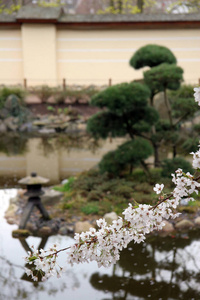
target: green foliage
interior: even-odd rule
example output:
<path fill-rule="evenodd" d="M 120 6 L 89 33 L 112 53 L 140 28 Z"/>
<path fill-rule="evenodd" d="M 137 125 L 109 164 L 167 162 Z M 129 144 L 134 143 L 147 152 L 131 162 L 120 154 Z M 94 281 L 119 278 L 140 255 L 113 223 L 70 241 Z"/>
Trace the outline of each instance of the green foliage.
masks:
<path fill-rule="evenodd" d="M 183 79 L 183 69 L 173 64 L 168 64 L 164 63 L 162 64 L 157 66 L 145 72 L 144 73 L 144 78 L 145 82 L 149 87 L 154 95 L 167 89 L 173 90 L 177 90 L 180 86 Z"/>
<path fill-rule="evenodd" d="M 136 138 L 136 139 L 129 141 L 119 146 L 117 150 L 116 149 L 116 154 L 115 156 L 118 161 L 124 164 L 132 164 L 136 165 L 141 161 L 146 159 L 151 155 L 153 151 L 152 147 L 149 142 L 141 138 Z"/>
<path fill-rule="evenodd" d="M 144 183 L 149 182 L 153 184 L 161 181 L 161 175 L 162 169 L 160 168 L 154 168 L 149 170 L 149 175 L 146 174 L 143 169 L 139 168 L 137 168 L 133 170 L 132 175 L 131 173 L 128 177 L 128 179 L 133 181 L 134 182 L 138 184 L 139 183 Z"/>
<path fill-rule="evenodd" d="M 196 152 L 198 149 L 199 141 L 199 137 L 191 137 L 193 138 L 188 138 L 183 142 L 182 147 L 182 148 L 187 154 L 192 152 Z"/>
<path fill-rule="evenodd" d="M 90 118 L 87 122 L 87 132 L 89 133 L 96 139 L 102 138 L 105 139 L 110 136 L 112 137 L 116 137 L 123 136 L 127 133 L 125 125 L 123 123 L 123 118 L 120 118 L 114 114 L 110 112 L 99 112 L 94 115 L 90 117 Z"/>
<path fill-rule="evenodd" d="M 46 103 L 49 98 L 56 93 L 57 93 L 57 88 L 50 87 L 47 85 L 41 85 L 43 86 L 39 86 L 33 89 L 32 92 L 37 95 L 40 99 L 42 103 Z"/>
<path fill-rule="evenodd" d="M 28 136 L 27 136 L 23 133 L 13 132 L 2 134 L 1 135 L 0 152 L 2 152 L 6 154 L 8 156 L 21 155 L 26 153 L 28 148 Z"/>
<path fill-rule="evenodd" d="M 134 53 L 130 60 L 130 64 L 133 68 L 138 69 L 139 69 L 146 66 L 153 67 L 157 66 L 163 63 L 174 64 L 176 64 L 176 59 L 173 53 L 167 48 L 166 47 L 152 44 L 150 44 L 143 47 L 142 47 Z"/>
<path fill-rule="evenodd" d="M 119 176 L 123 169 L 124 171 L 125 167 L 125 164 L 123 163 L 118 162 L 115 155 L 117 150 L 115 151 L 110 151 L 104 155 L 99 164 L 99 168 L 101 173 L 103 173 L 107 172 L 114 175 L 115 176 Z"/>
<path fill-rule="evenodd" d="M 47 109 L 49 111 L 57 114 L 58 115 L 62 114 L 67 115 L 69 112 L 69 108 L 67 107 L 63 108 L 59 108 L 55 109 L 56 108 L 52 106 L 48 106 Z"/>
<path fill-rule="evenodd" d="M 24 98 L 26 93 L 23 89 L 15 87 L 11 88 L 7 87 L 4 87 L 0 89 L 0 109 L 4 107 L 6 100 L 10 95 L 15 95 L 19 100 L 21 105 L 25 104 L 24 103 Z"/>
<path fill-rule="evenodd" d="M 155 133 L 154 131 L 151 135 L 151 140 L 155 143 L 157 143 L 163 141 L 172 143 L 176 143 L 178 141 L 179 135 L 177 131 L 178 127 L 179 126 L 175 126 L 172 128 L 170 123 L 169 120 L 163 119 L 161 119 L 156 123 L 155 128 Z"/>
<path fill-rule="evenodd" d="M 90 201 L 100 201 L 102 196 L 102 193 L 98 190 L 93 190 L 89 192 L 87 196 L 87 200 Z"/>
<path fill-rule="evenodd" d="M 196 124 L 193 126 L 193 130 L 197 132 L 199 135 L 200 133 L 200 124 Z"/>
<path fill-rule="evenodd" d="M 192 117 L 196 111 L 197 112 L 199 109 L 199 107 L 197 103 L 196 102 L 195 103 L 193 98 L 177 98 L 179 99 L 175 99 L 172 103 L 173 117 L 176 118 L 180 118 L 184 117 L 184 121 L 185 120 Z"/>
<path fill-rule="evenodd" d="M 168 93 L 168 97 L 170 102 L 172 106 L 173 117 L 178 118 L 184 119 L 185 120 L 193 116 L 195 112 L 197 112 L 199 108 L 198 104 L 194 101 L 193 95 L 194 91 L 193 92 L 194 86 L 190 85 L 181 85 L 179 89 L 174 91 L 169 91 Z"/>
<path fill-rule="evenodd" d="M 172 101 L 178 98 L 193 98 L 193 102 L 194 101 L 194 97 L 190 97 L 193 96 L 194 92 L 194 90 L 193 90 L 195 86 L 188 84 L 184 84 L 182 85 L 181 85 L 179 89 L 174 91 L 169 91 L 169 98 L 173 100 Z"/>
<path fill-rule="evenodd" d="M 107 172 L 112 174 L 116 176 L 120 175 L 120 174 L 125 168 L 129 166 L 131 167 L 139 165 L 143 160 L 149 157 L 152 153 L 152 148 L 148 141 L 145 140 L 140 138 L 139 138 L 132 140 L 125 143 L 119 146 L 116 151 L 111 151 L 104 155 L 100 163 L 99 164 L 100 172 L 102 173 Z"/>
<path fill-rule="evenodd" d="M 67 192 L 71 190 L 73 184 L 76 179 L 75 177 L 69 177 L 68 181 L 61 186 L 56 186 L 52 189 L 62 192 Z"/>
<path fill-rule="evenodd" d="M 131 111 L 137 110 L 147 105 L 147 100 L 150 95 L 150 91 L 149 91 L 148 87 L 139 83 L 133 82 L 131 83 L 124 83 L 112 86 L 100 92 L 92 97 L 91 102 L 92 105 L 102 108 L 106 107 L 110 111 L 118 116 L 121 116 Z"/>
<path fill-rule="evenodd" d="M 104 110 L 91 117 L 88 121 L 87 126 L 87 131 L 92 134 L 96 138 L 106 138 L 109 136 L 115 137 L 118 136 L 123 136 L 127 134 L 127 132 L 132 139 L 134 134 L 139 134 L 143 132 L 149 131 L 151 127 L 158 119 L 158 114 L 155 109 L 148 105 L 147 100 L 150 95 L 150 90 L 143 84 L 134 82 L 132 83 L 124 83 L 110 87 L 92 97 L 91 104 L 99 107 L 104 109 Z"/>
<path fill-rule="evenodd" d="M 38 1 L 38 6 L 45 7 L 59 7 L 63 5 L 62 1 L 60 0 L 55 0 L 50 2 L 42 1 Z"/>
<path fill-rule="evenodd" d="M 178 168 L 181 168 L 183 171 L 193 173 L 194 171 L 190 163 L 184 159 L 180 157 L 176 157 L 172 159 L 167 159 L 163 160 L 162 165 L 162 175 L 163 177 L 167 177 L 171 178 L 171 174 L 175 172 Z"/>
<path fill-rule="evenodd" d="M 102 9 L 99 9 L 97 13 L 100 14 L 114 14 L 112 15 L 121 14 L 135 14 L 142 13 L 144 9 L 148 9 L 148 10 L 156 4 L 156 1 L 154 0 L 143 0 L 137 1 L 137 5 L 135 2 L 134 4 L 132 0 L 113 0 L 109 1 L 109 6 L 107 0 L 102 0 L 103 4 Z"/>
<path fill-rule="evenodd" d="M 91 202 L 87 204 L 81 208 L 81 211 L 85 214 L 87 215 L 92 214 L 98 214 L 99 212 L 99 205 L 95 202 Z"/>

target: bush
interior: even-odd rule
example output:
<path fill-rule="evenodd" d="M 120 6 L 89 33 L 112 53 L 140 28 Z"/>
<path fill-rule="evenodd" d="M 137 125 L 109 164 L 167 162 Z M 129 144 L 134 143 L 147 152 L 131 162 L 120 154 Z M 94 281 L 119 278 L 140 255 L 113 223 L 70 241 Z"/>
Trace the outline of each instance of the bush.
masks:
<path fill-rule="evenodd" d="M 21 105 L 24 105 L 24 98 L 26 94 L 26 93 L 23 89 L 16 87 L 11 88 L 5 87 L 4 87 L 0 89 L 0 108 L 1 110 L 4 106 L 6 99 L 11 95 L 16 95 L 19 100 Z"/>
<path fill-rule="evenodd" d="M 166 177 L 171 178 L 171 174 L 175 172 L 178 168 L 181 168 L 183 171 L 193 173 L 194 171 L 191 164 L 187 161 L 184 159 L 180 157 L 178 157 L 171 159 L 167 159 L 163 160 L 162 165 L 162 171 L 161 175 L 164 177 Z"/>
<path fill-rule="evenodd" d="M 103 173 L 107 172 L 116 176 L 120 175 L 121 171 L 124 170 L 126 164 L 118 162 L 118 160 L 116 158 L 116 151 L 110 151 L 106 154 L 103 157 L 99 164 L 99 168 L 101 173 Z"/>
<path fill-rule="evenodd" d="M 37 87 L 33 89 L 32 90 L 31 92 L 39 97 L 42 103 L 46 103 L 48 99 L 52 96 L 55 96 L 60 92 L 62 91 L 58 88 L 52 87 L 50 87 L 46 85 L 42 85 L 42 86 Z"/>
<path fill-rule="evenodd" d="M 196 152 L 198 149 L 199 142 L 199 138 L 197 137 L 193 137 L 195 138 L 189 138 L 183 143 L 181 147 L 182 147 L 182 149 L 186 151 L 186 153 Z"/>
<path fill-rule="evenodd" d="M 149 157 L 152 153 L 153 152 L 152 147 L 149 143 L 149 142 L 141 138 L 139 138 L 126 142 L 118 147 L 117 150 L 108 152 L 106 155 L 104 155 L 100 163 L 99 164 L 100 172 L 102 173 L 107 172 L 112 174 L 116 176 L 116 175 L 120 175 L 120 174 L 126 167 L 130 167 L 130 168 L 134 167 L 138 165 L 144 160 Z"/>
<path fill-rule="evenodd" d="M 64 184 L 60 186 L 56 186 L 52 189 L 62 192 L 67 192 L 71 190 L 72 185 L 75 180 L 75 178 L 73 177 L 69 177 L 68 181 Z"/>
<path fill-rule="evenodd" d="M 81 211 L 87 215 L 92 214 L 98 214 L 99 212 L 99 207 L 97 203 L 96 202 L 92 203 L 94 202 L 91 202 L 87 204 L 81 208 Z"/>
<path fill-rule="evenodd" d="M 90 201 L 99 201 L 101 199 L 102 195 L 99 191 L 95 190 L 94 190 L 90 192 L 89 193 L 87 196 L 87 200 Z"/>
<path fill-rule="evenodd" d="M 131 58 L 130 60 L 130 64 L 133 68 L 138 69 L 139 69 L 146 66 L 153 67 L 163 63 L 174 64 L 176 64 L 176 59 L 174 55 L 171 51 L 171 50 L 163 46 L 156 45 L 152 44 L 149 44 L 137 50 Z"/>

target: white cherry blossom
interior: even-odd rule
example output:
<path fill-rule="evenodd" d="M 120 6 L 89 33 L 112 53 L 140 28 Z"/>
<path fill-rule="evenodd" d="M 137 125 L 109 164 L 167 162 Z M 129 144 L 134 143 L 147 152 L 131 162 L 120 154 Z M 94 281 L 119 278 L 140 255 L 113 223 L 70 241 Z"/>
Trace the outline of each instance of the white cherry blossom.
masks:
<path fill-rule="evenodd" d="M 164 187 L 164 184 L 156 184 L 154 188 L 152 189 L 157 193 L 155 194 L 160 194 L 162 191 Z"/>
<path fill-rule="evenodd" d="M 199 106 L 200 104 L 200 87 L 196 88 L 198 87 L 194 88 L 194 96 L 196 103 L 197 101 Z"/>
<path fill-rule="evenodd" d="M 99 230 L 92 228 L 88 231 L 80 234 L 76 233 L 74 237 L 74 244 L 70 247 L 58 250 L 56 244 L 47 250 L 40 249 L 39 251 L 32 248 L 25 259 L 28 264 L 33 265 L 33 269 L 27 268 L 26 273 L 31 276 L 34 281 L 39 280 L 35 272 L 39 272 L 43 280 L 56 275 L 59 277 L 63 270 L 57 263 L 56 259 L 59 252 L 68 250 L 67 255 L 67 262 L 72 265 L 85 262 L 96 261 L 99 267 L 103 266 L 107 267 L 119 260 L 121 250 L 127 247 L 128 243 L 133 240 L 137 243 L 143 242 L 146 235 L 154 230 L 160 230 L 165 224 L 162 220 L 171 218 L 173 219 L 180 215 L 175 211 L 181 200 L 188 201 L 194 200 L 191 195 L 195 192 L 197 194 L 200 187 L 199 178 L 195 178 L 189 173 L 185 173 L 179 168 L 172 176 L 172 182 L 176 185 L 171 194 L 165 195 L 163 191 L 164 184 L 156 184 L 153 190 L 158 194 L 162 193 L 162 199 L 160 195 L 157 204 L 153 206 L 145 204 L 141 204 L 134 206 L 130 203 L 123 213 L 123 218 L 120 217 L 109 226 L 104 219 L 98 219 L 97 224 Z M 193 154 L 193 168 L 200 171 L 200 150 Z M 200 106 L 200 88 L 194 88 L 194 94 L 195 100 Z"/>

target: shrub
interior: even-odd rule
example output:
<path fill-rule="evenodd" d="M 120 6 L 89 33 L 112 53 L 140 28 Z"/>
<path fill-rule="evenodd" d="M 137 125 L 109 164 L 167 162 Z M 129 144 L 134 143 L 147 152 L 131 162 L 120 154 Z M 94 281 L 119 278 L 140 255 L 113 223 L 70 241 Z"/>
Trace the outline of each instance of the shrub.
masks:
<path fill-rule="evenodd" d="M 90 192 L 89 192 L 87 196 L 87 200 L 90 201 L 99 201 L 101 199 L 102 195 L 99 191 L 95 190 L 94 190 Z"/>
<path fill-rule="evenodd" d="M 40 99 L 42 103 L 46 103 L 48 99 L 52 96 L 56 96 L 60 91 L 59 88 L 50 87 L 46 85 L 43 85 L 33 89 L 32 92 L 32 93 L 37 95 Z"/>
<path fill-rule="evenodd" d="M 195 138 L 189 138 L 183 143 L 181 147 L 186 151 L 186 153 L 196 152 L 198 149 L 199 142 L 199 138 L 197 137 L 193 137 Z"/>
<path fill-rule="evenodd" d="M 61 186 L 56 186 L 52 189 L 62 192 L 67 192 L 71 190 L 72 185 L 75 180 L 75 178 L 73 177 L 69 177 L 68 181 L 64 184 Z"/>
<path fill-rule="evenodd" d="M 7 87 L 4 87 L 0 89 L 0 109 L 3 108 L 6 100 L 10 95 L 16 95 L 19 100 L 21 105 L 24 105 L 24 98 L 26 94 L 26 93 L 23 89 L 16 87 L 11 88 Z"/>
<path fill-rule="evenodd" d="M 99 207 L 97 203 L 95 202 L 91 202 L 87 204 L 81 208 L 81 211 L 87 215 L 92 214 L 98 214 L 99 212 Z"/>
<path fill-rule="evenodd" d="M 100 172 L 102 173 L 107 172 L 112 174 L 116 176 L 116 175 L 120 175 L 120 174 L 126 167 L 130 166 L 130 167 L 132 171 L 132 167 L 134 167 L 138 165 L 152 154 L 152 147 L 149 143 L 149 142 L 143 139 L 139 138 L 126 142 L 118 147 L 117 150 L 108 152 L 106 155 L 104 155 L 100 163 L 99 164 Z"/>
<path fill-rule="evenodd" d="M 103 173 L 107 172 L 112 174 L 116 176 L 120 175 L 121 171 L 124 170 L 125 166 L 125 164 L 124 163 L 120 163 L 116 158 L 116 151 L 110 151 L 106 154 L 105 154 L 99 164 L 99 168 L 101 173 Z"/>
<path fill-rule="evenodd" d="M 174 55 L 171 51 L 171 50 L 163 46 L 156 45 L 152 44 L 149 44 L 137 50 L 131 58 L 130 60 L 130 64 L 133 68 L 138 69 L 139 69 L 146 66 L 153 67 L 163 63 L 174 64 L 176 64 L 176 59 Z"/>
<path fill-rule="evenodd" d="M 184 159 L 180 157 L 178 157 L 171 159 L 167 159 L 163 160 L 162 165 L 162 171 L 161 175 L 164 177 L 170 177 L 171 179 L 171 174 L 175 172 L 178 168 L 180 168 L 184 171 L 186 171 L 191 173 L 195 172 L 194 171 L 190 163 Z"/>

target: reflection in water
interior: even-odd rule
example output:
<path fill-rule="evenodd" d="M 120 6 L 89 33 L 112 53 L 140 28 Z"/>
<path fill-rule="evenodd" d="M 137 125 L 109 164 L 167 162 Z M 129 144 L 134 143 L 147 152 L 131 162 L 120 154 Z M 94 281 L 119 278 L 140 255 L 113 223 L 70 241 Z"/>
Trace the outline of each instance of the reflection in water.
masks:
<path fill-rule="evenodd" d="M 16 229 L 16 225 L 9 225 L 3 217 L 3 212 L 8 208 L 9 194 L 5 195 L 0 193 L 0 274 L 0 300 L 20 300 L 24 299 L 33 300 L 44 300 L 77 299 L 86 300 L 90 299 L 101 300 L 144 300 L 148 299 L 157 300 L 199 300 L 200 290 L 199 279 L 200 281 L 200 239 L 198 230 L 176 236 L 165 237 L 153 236 L 149 237 L 145 243 L 141 244 L 130 243 L 127 249 L 123 249 L 120 260 L 116 265 L 109 268 L 102 268 L 98 269 L 96 263 L 75 265 L 72 267 L 66 265 L 66 271 L 62 278 L 51 278 L 45 282 L 40 282 L 36 285 L 28 281 L 24 274 L 24 267 L 25 263 L 23 259 L 32 244 L 36 248 L 42 247 L 47 248 L 57 241 L 60 245 L 60 249 L 66 247 L 73 243 L 72 238 L 65 236 L 52 236 L 47 239 L 42 239 L 38 237 L 29 237 L 25 240 L 19 240 L 12 237 L 12 231 Z M 66 253 L 61 253 L 58 263 L 62 266 L 66 264 Z M 12 192 L 12 196 L 17 194 Z"/>
<path fill-rule="evenodd" d="M 147 239 L 147 242 L 138 245 L 131 243 L 127 249 L 123 250 L 120 260 L 117 265 L 113 267 L 113 273 L 111 276 L 98 272 L 93 274 L 90 279 L 91 285 L 98 290 L 104 290 L 111 295 L 105 299 L 158 299 L 186 299 L 199 299 L 200 288 L 199 284 L 200 274 L 199 254 L 200 246 L 199 236 L 199 232 L 191 232 L 189 236 L 180 236 L 175 238 L 169 237 L 152 237 Z"/>
<path fill-rule="evenodd" d="M 27 150 L 27 148 L 28 136 L 23 133 L 13 132 L 4 134 L 6 133 L 0 135 L 1 140 L 0 147 L 0 152 L 4 153 L 9 156 L 14 155 L 20 155 L 26 152 Z"/>
<path fill-rule="evenodd" d="M 95 167 L 101 159 L 103 155 L 109 151 L 114 149 L 125 140 L 121 139 L 115 139 L 112 143 L 108 140 L 104 141 L 96 141 L 84 133 L 66 134 L 62 133 L 54 135 L 34 136 L 30 137 L 17 133 L 11 135 L 1 136 L 0 159 L 0 185 L 4 187 L 13 186 L 17 187 L 17 183 L 20 178 L 28 176 L 31 172 L 35 172 L 42 176 L 50 179 L 50 184 L 55 184 L 59 183 L 64 179 L 89 169 Z"/>

